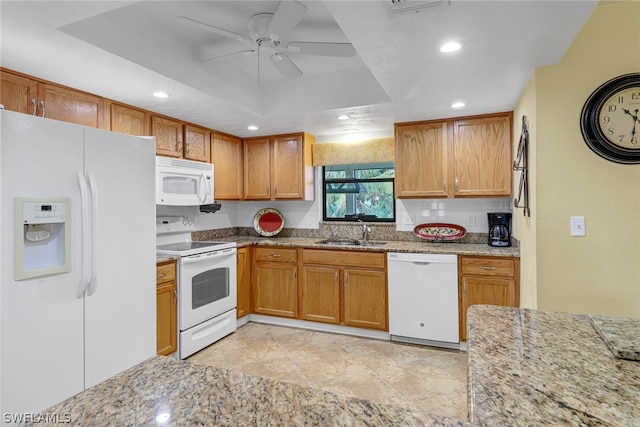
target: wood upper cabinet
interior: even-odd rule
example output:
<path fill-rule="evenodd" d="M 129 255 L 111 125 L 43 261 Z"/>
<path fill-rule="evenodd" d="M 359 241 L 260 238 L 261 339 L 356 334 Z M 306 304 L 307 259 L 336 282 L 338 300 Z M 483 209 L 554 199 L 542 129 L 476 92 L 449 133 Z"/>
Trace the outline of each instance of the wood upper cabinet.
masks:
<path fill-rule="evenodd" d="M 138 136 L 147 136 L 151 135 L 150 126 L 150 115 L 147 111 L 134 108 L 120 104 L 112 103 L 110 109 L 110 130 L 116 132 Z"/>
<path fill-rule="evenodd" d="M 242 200 L 243 196 L 243 147 L 241 139 L 233 136 L 214 131 L 212 135 L 212 162 L 214 165 L 214 187 L 216 200 Z"/>
<path fill-rule="evenodd" d="M 251 290 L 253 313 L 293 318 L 298 318 L 297 250 L 286 248 L 256 247 L 254 251 L 254 262 L 252 266 L 252 286 Z"/>
<path fill-rule="evenodd" d="M 0 101 L 7 110 L 15 111 L 96 128 L 105 128 L 104 113 L 104 102 L 101 97 L 15 73 L 2 70 L 0 76 L 1 84 Z"/>
<path fill-rule="evenodd" d="M 151 135 L 156 136 L 156 154 L 162 156 L 183 158 L 183 124 L 179 121 L 163 117 L 152 115 L 151 118 Z"/>
<path fill-rule="evenodd" d="M 38 114 L 38 104 L 37 81 L 23 76 L 0 70 L 0 103 L 3 104 L 5 109 L 22 113 L 35 115 Z"/>
<path fill-rule="evenodd" d="M 448 129 L 447 122 L 428 122 L 430 123 L 400 124 L 395 125 L 395 164 L 396 172 L 395 183 L 396 187 L 395 192 L 397 198 L 428 197 L 448 197 Z"/>
<path fill-rule="evenodd" d="M 342 251 L 314 249 L 303 249 L 302 254 L 301 313 L 301 319 L 371 329 L 388 330 L 387 304 L 388 299 L 385 263 L 385 254 L 380 252 Z"/>
<path fill-rule="evenodd" d="M 455 119 L 408 123 L 399 123 L 395 125 L 396 174 L 396 197 L 400 198 L 423 197 L 473 197 L 507 196 L 511 194 L 512 156 L 511 131 L 512 112 L 494 114 Z"/>
<path fill-rule="evenodd" d="M 238 319 L 251 313 L 250 289 L 251 285 L 251 264 L 250 247 L 237 248 L 237 303 L 236 310 Z"/>
<path fill-rule="evenodd" d="M 512 117 L 511 113 L 507 113 L 455 121 L 454 124 L 453 151 L 455 183 L 454 190 L 456 196 L 509 196 L 511 192 L 512 161 L 511 124 Z"/>
<path fill-rule="evenodd" d="M 244 140 L 244 199 L 249 200 L 312 200 L 314 196 L 313 191 L 313 170 L 311 162 L 311 146 L 316 139 L 311 135 L 300 133 L 299 134 L 283 135 L 248 139 Z"/>
<path fill-rule="evenodd" d="M 168 355 L 174 353 L 177 349 L 177 299 L 176 276 L 176 261 L 172 260 L 157 264 L 157 299 L 156 303 L 157 311 L 157 355 Z"/>
<path fill-rule="evenodd" d="M 458 264 L 459 274 L 459 333 L 461 341 L 466 341 L 467 327 L 467 308 L 475 304 L 486 304 L 519 307 L 519 258 L 503 257 L 459 256 Z"/>
<path fill-rule="evenodd" d="M 191 125 L 185 124 L 184 127 L 184 158 L 186 159 L 211 163 L 211 131 L 207 129 Z"/>

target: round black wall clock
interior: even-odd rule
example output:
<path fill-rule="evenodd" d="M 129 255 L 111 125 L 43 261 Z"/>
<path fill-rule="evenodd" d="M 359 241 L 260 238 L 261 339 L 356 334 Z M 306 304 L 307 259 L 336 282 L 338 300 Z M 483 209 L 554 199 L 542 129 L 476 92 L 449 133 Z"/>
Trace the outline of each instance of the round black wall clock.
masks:
<path fill-rule="evenodd" d="M 640 162 L 640 73 L 631 73 L 616 77 L 604 83 L 591 94 L 583 106 L 580 121 L 582 135 L 589 148 L 601 157 L 614 162 L 628 164 L 636 164 Z"/>

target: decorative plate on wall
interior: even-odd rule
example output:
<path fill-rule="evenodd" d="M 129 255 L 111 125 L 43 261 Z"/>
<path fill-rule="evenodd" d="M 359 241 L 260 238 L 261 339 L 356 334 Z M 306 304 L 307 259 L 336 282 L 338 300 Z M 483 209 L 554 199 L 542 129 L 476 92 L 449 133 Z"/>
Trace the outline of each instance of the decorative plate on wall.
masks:
<path fill-rule="evenodd" d="M 254 228 L 258 234 L 267 237 L 271 237 L 276 235 L 284 228 L 284 217 L 279 210 L 271 208 L 264 208 L 256 213 L 253 220 Z"/>
<path fill-rule="evenodd" d="M 415 235 L 425 240 L 438 241 L 447 241 L 458 240 L 466 235 L 466 229 L 459 225 L 443 223 L 427 223 L 425 224 L 421 224 L 416 226 L 413 231 Z"/>

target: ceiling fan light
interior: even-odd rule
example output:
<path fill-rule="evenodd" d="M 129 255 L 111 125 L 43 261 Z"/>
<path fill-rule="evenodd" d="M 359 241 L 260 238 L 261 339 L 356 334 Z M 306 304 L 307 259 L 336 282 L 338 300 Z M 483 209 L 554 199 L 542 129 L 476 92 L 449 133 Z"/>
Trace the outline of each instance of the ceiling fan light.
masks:
<path fill-rule="evenodd" d="M 455 52 L 461 49 L 462 47 L 462 42 L 453 41 L 452 42 L 448 42 L 444 44 L 440 47 L 440 51 L 443 53 L 450 53 Z"/>

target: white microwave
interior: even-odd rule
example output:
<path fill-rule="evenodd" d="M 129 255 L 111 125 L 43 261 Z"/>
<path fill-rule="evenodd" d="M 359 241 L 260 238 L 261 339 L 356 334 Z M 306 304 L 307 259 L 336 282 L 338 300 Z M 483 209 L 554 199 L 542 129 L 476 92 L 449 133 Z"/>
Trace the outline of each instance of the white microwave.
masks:
<path fill-rule="evenodd" d="M 214 185 L 213 164 L 166 157 L 156 156 L 156 204 L 161 205 L 186 206 L 194 206 L 214 203 Z"/>

